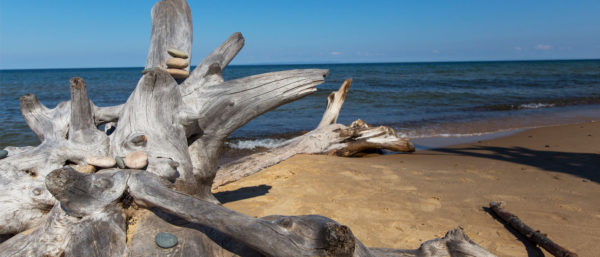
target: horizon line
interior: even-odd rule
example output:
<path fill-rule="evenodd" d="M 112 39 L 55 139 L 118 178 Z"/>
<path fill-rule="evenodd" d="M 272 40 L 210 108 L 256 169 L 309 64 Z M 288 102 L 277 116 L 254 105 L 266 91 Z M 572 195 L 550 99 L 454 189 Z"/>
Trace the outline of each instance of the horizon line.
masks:
<path fill-rule="evenodd" d="M 463 60 L 449 61 L 412 61 L 368 62 L 313 62 L 295 62 L 297 63 L 290 62 L 272 63 L 268 62 L 260 63 L 261 62 L 242 64 L 230 64 L 227 66 L 275 66 L 282 65 L 280 66 L 305 65 L 333 65 L 356 64 L 413 64 L 436 63 L 457 63 L 498 62 L 537 62 L 544 61 L 548 62 L 557 61 L 600 61 L 600 58 L 593 57 L 593 58 L 553 59 L 508 59 L 486 60 Z M 0 71 L 32 70 L 58 70 L 81 69 L 121 69 L 144 68 L 144 66 L 116 66 L 110 67 L 107 66 L 103 67 L 70 67 L 48 68 L 20 68 L 0 69 Z M 190 68 L 194 68 L 198 65 L 190 66 Z"/>

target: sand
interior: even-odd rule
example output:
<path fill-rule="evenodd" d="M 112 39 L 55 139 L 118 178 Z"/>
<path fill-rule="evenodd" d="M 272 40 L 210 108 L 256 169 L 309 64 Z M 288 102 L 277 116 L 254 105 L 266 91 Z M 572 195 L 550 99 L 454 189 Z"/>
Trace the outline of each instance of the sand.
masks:
<path fill-rule="evenodd" d="M 512 231 L 486 209 L 490 201 L 503 201 L 507 210 L 519 216 L 523 222 L 546 234 L 557 243 L 583 256 L 598 256 L 600 249 L 600 209 L 600 122 L 531 129 L 505 137 L 408 154 L 398 154 L 359 158 L 344 158 L 320 155 L 298 155 L 277 165 L 218 189 L 216 195 L 228 207 L 251 216 L 260 217 L 275 214 L 291 215 L 318 214 L 326 216 L 350 227 L 356 236 L 369 247 L 414 249 L 426 240 L 443 236 L 447 230 L 461 226 L 474 241 L 498 256 L 550 256 Z"/>

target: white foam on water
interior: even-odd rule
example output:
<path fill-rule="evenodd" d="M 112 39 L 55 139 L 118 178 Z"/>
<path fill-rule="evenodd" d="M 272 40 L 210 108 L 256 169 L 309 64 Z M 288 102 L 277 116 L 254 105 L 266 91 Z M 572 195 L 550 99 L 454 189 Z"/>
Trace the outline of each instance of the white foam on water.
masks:
<path fill-rule="evenodd" d="M 523 104 L 519 105 L 519 108 L 522 109 L 533 109 L 544 108 L 552 107 L 556 106 L 553 104 L 535 103 L 529 103 L 527 104 Z"/>
<path fill-rule="evenodd" d="M 239 140 L 234 142 L 230 142 L 228 143 L 229 147 L 236 149 L 245 149 L 252 150 L 259 147 L 264 148 L 275 148 L 280 146 L 286 141 L 285 139 L 263 138 L 261 139 L 243 140 Z"/>
<path fill-rule="evenodd" d="M 522 129 L 523 128 L 512 128 L 510 129 L 503 129 L 492 131 L 483 132 L 465 133 L 431 133 L 419 134 L 414 131 L 407 133 L 409 134 L 403 133 L 397 133 L 399 137 L 407 137 L 412 139 L 417 138 L 431 138 L 435 137 L 440 138 L 453 138 L 472 137 L 485 136 L 493 134 L 502 133 L 510 131 Z"/>

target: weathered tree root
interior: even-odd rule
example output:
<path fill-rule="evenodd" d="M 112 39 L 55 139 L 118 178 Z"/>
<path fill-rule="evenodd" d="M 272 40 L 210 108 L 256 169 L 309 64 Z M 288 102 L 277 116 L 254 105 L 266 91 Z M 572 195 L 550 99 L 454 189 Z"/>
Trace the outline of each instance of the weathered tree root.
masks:
<path fill-rule="evenodd" d="M 568 250 L 557 244 L 551 240 L 545 235 L 540 232 L 535 230 L 528 226 L 524 223 L 515 215 L 505 210 L 502 206 L 502 202 L 490 202 L 489 205 L 491 210 L 512 227 L 524 236 L 529 240 L 543 248 L 553 255 L 559 257 L 577 257 L 577 254 Z"/>
<path fill-rule="evenodd" d="M 216 166 L 225 138 L 235 130 L 265 112 L 314 92 L 316 85 L 322 83 L 328 70 L 313 69 L 272 72 L 224 82 L 221 72 L 244 45 L 244 37 L 236 32 L 199 64 L 185 80 L 176 81 L 163 67 L 168 57 L 166 49 L 175 48 L 191 56 L 192 30 L 191 13 L 185 0 L 162 0 L 154 6 L 152 12 L 152 32 L 146 70 L 128 100 L 122 106 L 96 107 L 88 97 L 85 84 L 81 78 L 71 79 L 71 100 L 51 109 L 45 107 L 32 94 L 21 97 L 21 111 L 28 125 L 43 142 L 37 147 L 8 147 L 8 157 L 0 160 L 0 236 L 0 256 L 298 256 L 374 256 L 378 253 L 393 254 L 393 250 L 369 250 L 354 236 L 349 228 L 323 216 L 271 216 L 263 218 L 252 218 L 219 205 L 210 192 L 217 171 Z M 330 98 L 330 106 L 318 129 L 293 140 L 288 145 L 290 152 L 302 152 L 306 149 L 319 149 L 320 153 L 338 149 L 333 145 L 346 145 L 348 139 L 358 142 L 395 135 L 394 131 L 382 127 L 372 128 L 359 121 L 348 127 L 335 123 L 341 104 L 332 104 L 344 97 L 349 83 Z M 465 237 L 447 237 L 422 244 L 414 256 L 468 256 L 484 251 Z M 87 157 L 120 158 L 134 151 L 143 151 L 148 158 L 148 165 L 140 170 L 107 168 L 88 175 L 71 168 L 86 164 Z M 157 247 L 154 236 L 159 232 L 168 232 L 178 236 L 179 244 L 167 249 Z M 319 139 L 339 138 L 339 143 L 310 146 Z M 106 132 L 99 131 L 96 126 L 108 123 Z M 365 147 L 355 146 L 349 155 Z M 403 144 L 410 149 L 407 139 Z"/>
<path fill-rule="evenodd" d="M 93 174 L 84 174 L 67 167 L 52 171 L 46 178 L 46 185 L 48 189 L 59 202 L 41 224 L 31 232 L 19 234 L 0 245 L 0 256 L 45 255 L 57 256 L 63 254 L 67 256 L 98 255 L 115 256 L 136 253 L 136 248 L 128 248 L 125 243 L 124 210 L 120 206 L 123 194 L 130 195 L 138 206 L 144 208 L 159 208 L 163 211 L 176 215 L 190 222 L 212 228 L 237 241 L 266 256 L 493 256 L 470 240 L 461 229 L 452 230 L 444 238 L 427 241 L 419 249 L 411 251 L 399 251 L 387 249 L 367 249 L 352 233 L 349 228 L 325 217 L 315 215 L 301 216 L 270 216 L 259 219 L 249 217 L 213 203 L 195 198 L 171 189 L 172 183 L 148 172 L 133 170 L 109 169 Z M 220 256 L 218 248 L 209 253 L 205 247 L 201 255 Z M 44 238 L 55 240 L 51 243 L 38 241 Z"/>

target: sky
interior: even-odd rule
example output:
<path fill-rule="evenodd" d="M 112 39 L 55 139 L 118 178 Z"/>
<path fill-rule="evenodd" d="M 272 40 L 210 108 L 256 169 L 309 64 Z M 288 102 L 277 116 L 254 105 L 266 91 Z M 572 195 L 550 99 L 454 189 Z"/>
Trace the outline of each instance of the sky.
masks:
<path fill-rule="evenodd" d="M 233 32 L 242 32 L 246 40 L 245 46 L 231 64 L 284 64 L 307 63 L 470 61 L 503 60 L 600 59 L 600 1 L 570 1 L 538 0 L 522 1 L 500 0 L 456 1 L 347 0 L 343 1 L 314 0 L 190 1 L 194 32 L 192 66 L 198 63 Z M 155 0 L 54 1 L 0 0 L 0 69 L 62 68 L 113 67 L 144 67 L 149 44 L 151 24 L 150 12 Z"/>

